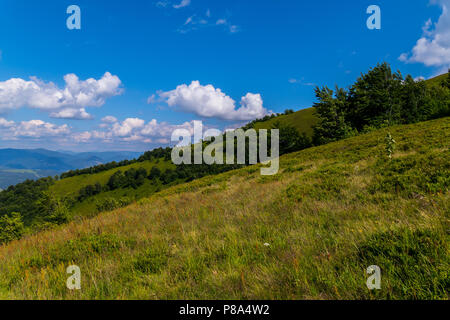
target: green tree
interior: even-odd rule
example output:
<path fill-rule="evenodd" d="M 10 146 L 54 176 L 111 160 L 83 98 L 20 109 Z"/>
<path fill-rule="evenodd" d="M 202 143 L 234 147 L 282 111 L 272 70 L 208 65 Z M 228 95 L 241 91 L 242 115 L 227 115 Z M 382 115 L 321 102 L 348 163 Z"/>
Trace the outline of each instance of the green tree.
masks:
<path fill-rule="evenodd" d="M 344 89 L 336 87 L 336 92 L 325 86 L 322 88 L 316 87 L 315 91 L 318 102 L 313 104 L 320 119 L 319 124 L 314 129 L 313 141 L 316 145 L 327 143 L 341 139 L 351 135 L 353 130 L 346 120 L 347 110 L 347 93 Z"/>
<path fill-rule="evenodd" d="M 114 190 L 120 188 L 124 185 L 126 184 L 126 180 L 127 180 L 123 173 L 119 170 L 120 171 L 115 172 L 110 178 L 107 184 L 110 190 Z"/>
<path fill-rule="evenodd" d="M 273 124 L 272 129 L 279 129 L 279 150 L 281 155 L 298 151 L 302 150 L 311 146 L 312 144 L 311 139 L 304 134 L 300 134 L 298 130 L 294 127 L 284 124 L 278 121 Z"/>
<path fill-rule="evenodd" d="M 161 177 L 161 170 L 159 168 L 155 167 L 154 166 L 151 170 L 148 178 L 151 180 L 156 179 Z"/>
<path fill-rule="evenodd" d="M 424 97 L 425 98 L 427 88 L 425 82 L 417 82 L 413 79 L 411 75 L 407 75 L 403 84 L 401 107 L 401 113 L 402 123 L 412 123 L 420 121 L 425 120 L 427 116 L 427 112 L 423 109 L 425 109 Z"/>
<path fill-rule="evenodd" d="M 102 187 L 100 183 L 98 181 L 94 186 L 94 195 L 97 194 L 98 194 L 102 192 Z"/>
<path fill-rule="evenodd" d="M 24 234 L 25 230 L 21 215 L 18 213 L 14 212 L 9 215 L 7 215 L 0 217 L 0 244 L 10 242 L 14 240 L 20 239 Z"/>
<path fill-rule="evenodd" d="M 370 126 L 381 127 L 386 121 L 390 124 L 398 123 L 401 118 L 401 93 L 403 78 L 400 72 L 393 73 L 388 63 L 382 63 L 371 69 L 367 74 L 363 74 L 350 89 L 348 95 L 348 114 L 347 119 L 352 127 L 356 128 L 359 132 L 366 126 Z"/>
<path fill-rule="evenodd" d="M 135 185 L 138 187 L 144 184 L 147 177 L 147 172 L 145 168 L 139 168 L 136 173 L 135 181 Z"/>
<path fill-rule="evenodd" d="M 37 201 L 37 205 L 39 213 L 39 220 L 37 224 L 42 224 L 44 228 L 49 225 L 60 225 L 65 223 L 69 221 L 70 216 L 69 211 L 65 202 L 60 199 L 55 197 L 49 192 L 44 192 L 42 197 Z"/>
<path fill-rule="evenodd" d="M 450 69 L 448 69 L 447 77 L 444 80 L 442 84 L 442 86 L 447 88 L 450 89 Z"/>

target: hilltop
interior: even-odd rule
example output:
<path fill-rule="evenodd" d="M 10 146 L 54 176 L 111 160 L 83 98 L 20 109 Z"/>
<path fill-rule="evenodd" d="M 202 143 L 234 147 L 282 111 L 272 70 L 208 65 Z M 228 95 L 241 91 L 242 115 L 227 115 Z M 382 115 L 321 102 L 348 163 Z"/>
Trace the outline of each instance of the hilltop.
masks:
<path fill-rule="evenodd" d="M 313 132 L 313 128 L 319 121 L 319 119 L 315 113 L 315 108 L 307 108 L 292 113 L 284 114 L 268 120 L 255 123 L 253 127 L 256 129 L 270 129 L 276 126 L 277 122 L 283 125 L 290 126 L 296 128 L 300 133 L 304 133 L 308 135 L 308 136 L 312 136 Z"/>
<path fill-rule="evenodd" d="M 448 73 L 445 73 L 440 75 L 424 81 L 429 85 L 438 85 L 442 83 L 448 77 Z"/>
<path fill-rule="evenodd" d="M 281 174 L 270 177 L 261 177 L 257 166 L 251 166 L 168 188 L 125 208 L 78 221 L 16 241 L 0 248 L 0 297 L 26 299 L 314 299 L 371 299 L 375 298 L 406 299 L 448 299 L 449 280 L 445 273 L 450 267 L 448 223 L 449 201 L 449 146 L 450 118 L 389 128 L 397 143 L 397 150 L 392 160 L 387 159 L 384 145 L 385 129 L 287 155 L 281 157 Z M 72 292 L 65 288 L 65 268 L 73 263 L 81 267 L 82 274 L 82 291 Z M 382 291 L 367 291 L 365 269 L 374 263 L 382 268 Z"/>

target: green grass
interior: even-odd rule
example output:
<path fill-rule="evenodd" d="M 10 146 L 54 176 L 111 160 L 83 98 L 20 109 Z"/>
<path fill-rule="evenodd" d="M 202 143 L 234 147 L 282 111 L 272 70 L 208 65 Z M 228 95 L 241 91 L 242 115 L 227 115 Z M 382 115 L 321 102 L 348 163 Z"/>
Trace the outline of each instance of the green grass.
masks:
<path fill-rule="evenodd" d="M 382 272 L 392 275 L 385 281 L 383 291 L 377 292 L 379 297 L 393 298 L 401 296 L 406 299 L 437 299 L 446 297 L 450 286 L 449 268 L 450 264 L 449 251 L 449 234 L 442 231 L 430 230 L 411 230 L 407 228 L 375 234 L 362 244 L 359 250 L 359 257 L 361 265 L 375 264 L 383 267 Z"/>
<path fill-rule="evenodd" d="M 160 170 L 164 171 L 167 169 L 173 169 L 176 167 L 169 161 L 160 160 L 157 164 L 155 161 L 147 161 L 109 170 L 95 174 L 87 174 L 68 178 L 57 181 L 54 185 L 50 187 L 50 192 L 60 198 L 76 198 L 80 189 L 88 185 L 93 185 L 98 182 L 102 185 L 106 184 L 111 176 L 116 172 L 120 170 L 123 172 L 132 168 L 138 169 L 145 168 L 149 173 L 153 166 L 157 166 Z M 119 199 L 125 197 L 137 200 L 147 197 L 167 186 L 154 185 L 152 181 L 147 181 L 136 190 L 131 188 L 114 190 L 114 191 L 105 192 L 89 198 L 81 203 L 77 202 L 70 210 L 74 216 L 93 216 L 97 213 L 96 204 L 108 198 L 114 198 Z M 309 108 L 288 115 L 284 115 L 274 119 L 256 124 L 256 129 L 271 128 L 276 121 L 295 127 L 302 133 L 312 135 L 312 128 L 318 121 L 314 113 L 314 108 Z"/>
<path fill-rule="evenodd" d="M 398 145 L 392 160 L 387 159 L 384 143 L 385 129 L 281 157 L 279 175 L 261 178 L 258 166 L 252 166 L 168 188 L 121 209 L 87 218 L 13 242 L 0 248 L 0 298 L 9 299 L 449 299 L 450 244 L 449 240 L 450 117 L 437 120 L 389 128 Z M 82 273 L 82 290 L 70 292 L 66 287 L 66 268 L 71 264 L 79 265 Z M 369 291 L 366 285 L 366 268 L 375 264 L 381 267 L 381 290 Z"/>
<path fill-rule="evenodd" d="M 124 172 L 132 168 L 136 169 L 143 168 L 149 172 L 155 166 L 164 171 L 168 169 L 173 169 L 176 167 L 169 161 L 159 160 L 161 161 L 147 161 L 135 163 L 127 166 L 124 166 L 94 174 L 86 174 L 72 177 L 64 179 L 57 181 L 54 185 L 50 187 L 50 191 L 56 196 L 62 198 L 73 195 L 75 189 L 76 194 L 82 188 L 88 185 L 93 185 L 98 182 L 102 185 L 106 184 L 111 176 L 116 172 L 120 170 L 120 171 Z"/>
<path fill-rule="evenodd" d="M 426 83 L 433 85 L 440 85 L 442 82 L 448 75 L 449 74 L 445 73 L 443 74 L 430 79 L 426 80 Z"/>
<path fill-rule="evenodd" d="M 78 195 L 80 189 L 88 185 L 93 185 L 98 182 L 103 186 L 107 183 L 109 179 L 115 172 L 120 171 L 124 172 L 132 168 L 138 169 L 143 167 L 149 173 L 152 168 L 156 166 L 162 171 L 169 169 L 175 169 L 175 166 L 170 161 L 158 160 L 147 161 L 136 163 L 126 166 L 120 167 L 94 174 L 87 174 L 68 178 L 60 180 L 50 187 L 50 192 L 57 197 L 75 199 Z M 119 189 L 113 191 L 103 192 L 87 199 L 82 202 L 76 202 L 74 206 L 70 208 L 72 215 L 76 217 L 88 216 L 91 217 L 97 214 L 97 203 L 101 202 L 108 198 L 113 198 L 118 199 L 126 197 L 131 199 L 132 201 L 147 197 L 166 186 L 155 185 L 152 181 L 146 180 L 143 185 L 136 189 L 131 188 Z"/>
<path fill-rule="evenodd" d="M 317 124 L 319 120 L 315 114 L 315 108 L 307 108 L 288 115 L 283 115 L 274 119 L 269 120 L 264 122 L 259 122 L 255 124 L 255 129 L 270 129 L 278 121 L 283 124 L 291 126 L 296 128 L 300 133 L 304 133 L 312 137 L 313 131 L 313 126 Z"/>

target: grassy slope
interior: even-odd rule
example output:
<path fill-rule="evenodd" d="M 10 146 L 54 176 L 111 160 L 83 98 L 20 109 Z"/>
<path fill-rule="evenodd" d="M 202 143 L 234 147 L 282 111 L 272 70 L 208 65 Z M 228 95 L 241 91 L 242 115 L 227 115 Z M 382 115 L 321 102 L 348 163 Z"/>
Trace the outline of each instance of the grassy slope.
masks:
<path fill-rule="evenodd" d="M 165 170 L 170 167 L 175 168 L 168 162 L 161 161 L 157 163 L 153 161 L 145 161 L 143 162 L 136 163 L 126 166 L 120 167 L 94 174 L 87 174 L 64 179 L 58 181 L 51 187 L 50 191 L 59 197 L 63 197 L 67 196 L 72 195 L 74 190 L 78 190 L 85 186 L 94 184 L 98 182 L 103 185 L 107 183 L 111 175 L 120 170 L 120 171 L 124 172 L 132 168 L 138 169 L 140 168 L 144 168 L 149 172 L 155 165 L 162 170 Z"/>
<path fill-rule="evenodd" d="M 102 185 L 105 185 L 110 177 L 119 170 L 123 172 L 131 168 L 144 168 L 149 172 L 156 162 L 145 161 L 145 162 L 133 164 L 131 165 L 113 169 L 95 174 L 88 174 L 64 179 L 57 182 L 49 189 L 56 196 L 61 198 L 68 197 L 76 197 L 80 189 L 88 185 L 93 185 L 98 182 Z M 154 185 L 148 180 L 144 185 L 135 190 L 131 188 L 117 190 L 110 192 L 105 192 L 90 198 L 81 203 L 78 203 L 70 210 L 78 216 L 91 216 L 96 214 L 96 203 L 106 198 L 111 197 L 117 198 L 124 197 L 130 197 L 136 199 L 140 199 L 144 197 L 149 196 L 157 190 L 158 186 Z M 312 126 L 316 124 L 318 120 L 314 114 L 314 108 L 308 108 L 289 115 L 284 115 L 277 118 L 264 122 L 256 123 L 256 129 L 271 128 L 275 121 L 279 121 L 286 124 L 296 127 L 299 131 L 312 135 Z M 174 169 L 174 165 L 170 162 L 161 161 L 157 165 L 163 172 L 168 168 Z"/>
<path fill-rule="evenodd" d="M 313 126 L 317 124 L 319 120 L 318 119 L 315 114 L 315 108 L 307 108 L 309 109 L 304 109 L 288 115 L 283 115 L 274 119 L 268 121 L 256 123 L 255 126 L 256 129 L 270 129 L 277 120 L 284 124 L 292 126 L 298 129 L 300 133 L 305 133 L 311 136 L 313 132 Z"/>
<path fill-rule="evenodd" d="M 249 299 L 448 298 L 449 282 L 449 165 L 450 117 L 439 120 L 391 128 L 398 149 L 392 162 L 385 158 L 383 140 L 387 132 L 383 130 L 281 157 L 281 174 L 271 177 L 261 177 L 257 165 L 170 188 L 126 208 L 80 221 L 29 237 L 0 248 L 0 298 L 113 299 L 164 299 L 168 298 L 185 299 Z M 382 291 L 367 291 L 365 269 L 372 264 L 382 267 Z M 72 264 L 80 266 L 82 273 L 82 290 L 73 292 L 66 289 L 66 267 Z"/>
<path fill-rule="evenodd" d="M 440 75 L 430 79 L 426 80 L 426 83 L 431 84 L 435 84 L 440 85 L 441 83 L 448 75 L 447 73 Z"/>
<path fill-rule="evenodd" d="M 136 163 L 118 168 L 113 169 L 95 174 L 89 174 L 77 176 L 60 180 L 50 187 L 50 192 L 56 196 L 61 198 L 68 197 L 76 197 L 80 189 L 88 185 L 93 185 L 98 182 L 102 185 L 106 184 L 111 176 L 116 172 L 120 170 L 124 172 L 132 168 L 138 169 L 141 168 L 145 168 L 149 172 L 155 166 L 164 171 L 169 168 L 175 169 L 175 166 L 170 162 L 161 160 L 157 162 L 153 161 L 147 161 Z M 80 216 L 91 216 L 96 214 L 96 202 L 103 199 L 110 197 L 118 198 L 123 197 L 130 197 L 135 199 L 139 199 L 150 195 L 155 192 L 157 186 L 151 184 L 151 181 L 146 180 L 145 184 L 135 190 L 131 188 L 117 190 L 109 192 L 104 192 L 96 196 L 90 198 L 81 203 L 77 203 L 72 209 L 73 212 Z"/>

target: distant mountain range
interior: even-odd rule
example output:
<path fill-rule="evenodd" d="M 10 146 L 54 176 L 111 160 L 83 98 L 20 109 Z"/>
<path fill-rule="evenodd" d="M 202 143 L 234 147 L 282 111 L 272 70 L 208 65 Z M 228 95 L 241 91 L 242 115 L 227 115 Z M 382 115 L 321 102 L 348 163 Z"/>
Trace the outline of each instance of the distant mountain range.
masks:
<path fill-rule="evenodd" d="M 36 179 L 47 176 L 51 176 L 59 174 L 69 170 L 86 168 L 100 164 L 115 161 L 138 158 L 142 153 L 125 151 L 115 152 L 88 152 L 78 153 L 62 151 L 52 151 L 44 149 L 0 149 L 0 189 L 4 189 L 11 185 L 14 185 L 28 179 Z"/>

